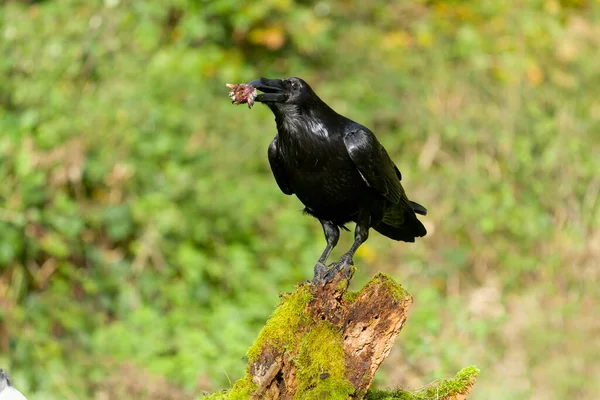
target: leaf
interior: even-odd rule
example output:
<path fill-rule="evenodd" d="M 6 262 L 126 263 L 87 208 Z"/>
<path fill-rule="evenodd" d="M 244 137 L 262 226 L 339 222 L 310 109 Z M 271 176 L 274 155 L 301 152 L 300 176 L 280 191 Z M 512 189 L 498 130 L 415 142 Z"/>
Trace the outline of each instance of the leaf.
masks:
<path fill-rule="evenodd" d="M 68 257 L 70 253 L 69 247 L 66 241 L 59 235 L 53 232 L 49 232 L 42 237 L 39 242 L 41 248 L 48 253 L 60 259 L 64 259 Z"/>
<path fill-rule="evenodd" d="M 251 30 L 248 36 L 251 43 L 262 45 L 270 50 L 277 50 L 281 48 L 286 42 L 286 38 L 285 33 L 281 27 L 277 26 L 273 26 L 265 28 L 258 28 Z"/>

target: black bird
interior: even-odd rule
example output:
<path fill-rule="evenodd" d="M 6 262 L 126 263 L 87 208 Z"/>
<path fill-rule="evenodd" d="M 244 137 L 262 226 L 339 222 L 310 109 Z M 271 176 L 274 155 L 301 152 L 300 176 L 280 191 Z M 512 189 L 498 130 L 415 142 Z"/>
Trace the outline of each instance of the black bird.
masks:
<path fill-rule="evenodd" d="M 256 96 L 255 101 L 266 104 L 274 114 L 278 133 L 269 146 L 268 157 L 274 177 L 282 192 L 288 195 L 295 194 L 305 206 L 304 211 L 320 220 L 328 244 L 315 266 L 315 281 L 329 280 L 338 270 L 343 269 L 348 273 L 354 255 L 359 246 L 367 240 L 370 227 L 393 240 L 409 242 L 426 235 L 426 229 L 417 218 L 415 213 L 426 215 L 427 211 L 424 207 L 408 199 L 401 184 L 401 174 L 382 145 L 368 128 L 337 113 L 318 97 L 312 89 L 303 79 L 295 78 L 273 79 L 260 78 L 248 83 L 263 93 Z M 355 239 L 349 251 L 342 256 L 339 263 L 328 272 L 325 262 L 338 241 L 340 232 L 350 220 L 356 222 Z"/>

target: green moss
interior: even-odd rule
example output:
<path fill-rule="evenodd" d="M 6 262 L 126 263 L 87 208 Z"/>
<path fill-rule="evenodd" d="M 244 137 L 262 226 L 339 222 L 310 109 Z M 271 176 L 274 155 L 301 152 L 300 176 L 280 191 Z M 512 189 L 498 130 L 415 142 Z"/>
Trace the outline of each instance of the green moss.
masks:
<path fill-rule="evenodd" d="M 328 321 L 319 321 L 308 331 L 300 335 L 304 326 L 311 322 L 310 317 L 306 311 L 306 307 L 312 298 L 311 294 L 307 286 L 300 286 L 295 292 L 284 298 L 265 326 L 254 344 L 248 351 L 248 356 L 250 364 L 258 359 L 264 346 L 268 345 L 278 349 L 289 349 L 291 353 L 296 353 L 295 360 L 297 368 L 298 388 L 294 399 L 301 400 L 326 399 L 339 400 L 346 400 L 354 391 L 354 387 L 345 377 L 345 357 L 342 342 L 342 332 Z M 236 400 L 249 399 L 256 387 L 252 382 L 250 374 L 246 374 L 231 390 L 214 394 L 204 399 L 217 400 Z"/>
<path fill-rule="evenodd" d="M 400 284 L 396 282 L 394 278 L 386 274 L 379 272 L 373 277 L 367 286 L 370 284 L 375 284 L 382 285 L 392 296 L 395 302 L 400 301 L 410 295 Z"/>
<path fill-rule="evenodd" d="M 466 392 L 467 387 L 472 384 L 471 380 L 479 374 L 480 370 L 474 366 L 461 369 L 454 378 L 432 383 L 422 390 L 412 392 L 403 390 L 402 389 L 389 391 L 377 390 L 369 390 L 366 396 L 366 400 L 432 400 L 443 399 L 448 396 Z"/>
<path fill-rule="evenodd" d="M 354 387 L 345 377 L 345 357 L 342 342 L 342 332 L 328 321 L 320 321 L 303 337 L 296 361 L 298 384 L 298 389 L 294 398 L 304 400 L 321 399 L 346 400 L 354 391 Z"/>
<path fill-rule="evenodd" d="M 351 303 L 355 301 L 358 296 L 361 292 L 362 291 L 349 291 L 345 293 L 344 294 L 343 298 L 344 298 L 346 302 Z"/>
<path fill-rule="evenodd" d="M 250 399 L 251 395 L 256 389 L 256 385 L 252 382 L 252 378 L 250 374 L 246 372 L 246 375 L 241 379 L 237 381 L 233 388 L 227 391 L 215 393 L 201 398 L 203 400 L 246 400 Z"/>
<path fill-rule="evenodd" d="M 252 382 L 252 378 L 250 374 L 246 373 L 244 377 L 236 382 L 229 395 L 226 400 L 245 400 L 249 399 L 251 395 L 256 389 L 256 385 Z"/>
<path fill-rule="evenodd" d="M 260 355 L 264 346 L 268 344 L 275 349 L 296 348 L 299 340 L 298 335 L 300 328 L 310 322 L 310 316 L 305 312 L 305 308 L 312 298 L 310 291 L 306 285 L 298 286 L 296 291 L 283 298 L 280 304 L 259 334 L 258 338 L 248 351 L 248 357 L 250 365 L 256 361 Z"/>
<path fill-rule="evenodd" d="M 401 285 L 396 282 L 394 278 L 386 274 L 379 272 L 359 291 L 355 292 L 346 292 L 344 295 L 344 299 L 348 302 L 354 302 L 370 285 L 378 285 L 384 287 L 392 296 L 394 302 L 400 301 L 410 295 Z"/>
<path fill-rule="evenodd" d="M 345 291 L 347 288 L 349 284 L 349 281 L 345 279 L 341 279 L 338 283 L 336 287 L 336 291 Z"/>

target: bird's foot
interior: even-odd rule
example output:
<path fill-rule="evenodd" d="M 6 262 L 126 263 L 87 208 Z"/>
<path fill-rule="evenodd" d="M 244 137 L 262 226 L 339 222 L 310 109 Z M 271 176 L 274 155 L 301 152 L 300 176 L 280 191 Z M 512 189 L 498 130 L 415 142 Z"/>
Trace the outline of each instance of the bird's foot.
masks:
<path fill-rule="evenodd" d="M 335 277 L 339 271 L 337 263 L 333 263 L 329 269 L 327 271 L 323 277 L 322 283 L 325 284 L 332 282 Z"/>
<path fill-rule="evenodd" d="M 324 285 L 331 282 L 338 273 L 342 273 L 345 279 L 350 280 L 354 274 L 355 269 L 352 258 L 345 254 L 337 263 L 333 263 L 330 267 L 319 261 L 315 266 L 314 271 L 314 276 L 312 282 L 314 284 L 322 284 Z"/>
<path fill-rule="evenodd" d="M 347 280 L 350 280 L 354 274 L 355 269 L 353 261 L 352 256 L 348 255 L 349 254 L 344 254 L 340 259 L 336 266 L 337 271 L 342 272 Z"/>
<path fill-rule="evenodd" d="M 321 261 L 318 261 L 314 268 L 314 276 L 312 281 L 314 284 L 327 283 L 331 281 L 328 277 L 332 268 L 331 269 Z"/>
<path fill-rule="evenodd" d="M 342 264 L 338 263 L 333 263 L 329 266 L 326 266 L 323 262 L 318 262 L 315 266 L 314 272 L 314 276 L 312 282 L 314 284 L 325 285 L 333 281 L 336 276 L 341 270 Z"/>

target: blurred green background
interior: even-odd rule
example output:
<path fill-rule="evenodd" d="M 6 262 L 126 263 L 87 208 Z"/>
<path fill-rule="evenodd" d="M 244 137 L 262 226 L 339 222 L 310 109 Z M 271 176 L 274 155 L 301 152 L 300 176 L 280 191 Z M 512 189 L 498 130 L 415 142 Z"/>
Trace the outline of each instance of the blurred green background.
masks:
<path fill-rule="evenodd" d="M 4 0 L 0 8 L 0 365 L 11 372 L 16 385 L 30 400 L 131 398 L 145 400 L 189 399 L 230 386 L 244 372 L 245 352 L 278 302 L 279 293 L 312 276 L 312 268 L 325 243 L 318 221 L 301 215 L 301 202 L 280 192 L 270 172 L 265 151 L 276 131 L 271 112 L 261 104 L 250 110 L 230 105 L 225 82 L 246 82 L 257 77 L 303 76 L 334 109 L 373 129 L 401 169 L 409 196 L 428 207 L 428 236 L 414 244 L 396 243 L 374 233 L 360 252 L 353 287 L 358 288 L 378 270 L 391 274 L 416 297 L 405 330 L 374 381 L 377 387 L 418 387 L 473 363 L 483 369 L 472 399 L 598 399 L 600 384 L 600 2 L 591 0 L 447 1 L 156 0 L 148 1 L 118 0 Z M 334 257 L 350 246 L 352 236 L 345 233 Z"/>

